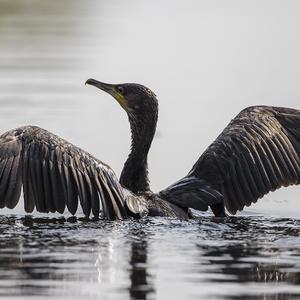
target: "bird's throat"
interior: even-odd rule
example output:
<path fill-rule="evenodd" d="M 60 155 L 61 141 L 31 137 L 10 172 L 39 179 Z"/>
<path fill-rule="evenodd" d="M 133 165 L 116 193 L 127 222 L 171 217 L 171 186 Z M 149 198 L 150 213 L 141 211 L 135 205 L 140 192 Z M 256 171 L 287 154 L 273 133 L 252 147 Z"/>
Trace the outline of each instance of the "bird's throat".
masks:
<path fill-rule="evenodd" d="M 148 175 L 147 158 L 142 158 L 132 153 L 131 153 L 128 158 L 124 165 L 124 167 L 120 179 L 120 183 L 125 187 L 131 191 L 136 194 L 145 192 L 150 190 L 149 183 Z"/>
<path fill-rule="evenodd" d="M 148 154 L 156 129 L 157 115 L 153 116 L 147 116 L 149 117 L 142 120 L 132 119 L 129 117 L 131 128 L 132 141 L 131 144 L 131 151 L 124 165 L 120 179 L 120 183 L 125 187 L 131 191 L 135 193 L 141 193 L 146 192 L 150 190 L 148 175 L 148 171 L 147 158 Z"/>

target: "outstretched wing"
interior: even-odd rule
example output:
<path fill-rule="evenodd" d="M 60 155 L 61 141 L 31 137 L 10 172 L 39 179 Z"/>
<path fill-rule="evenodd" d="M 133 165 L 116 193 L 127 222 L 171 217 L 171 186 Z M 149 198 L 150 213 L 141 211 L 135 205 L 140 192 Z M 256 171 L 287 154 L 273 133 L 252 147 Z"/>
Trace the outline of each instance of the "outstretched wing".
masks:
<path fill-rule="evenodd" d="M 217 204 L 216 199 L 216 192 L 220 193 L 229 212 L 233 214 L 261 198 L 266 194 L 281 187 L 300 183 L 300 110 L 276 107 L 259 106 L 255 107 L 249 107 L 240 112 L 229 124 L 219 136 L 202 155 L 193 167 L 189 174 L 179 182 L 187 181 L 182 187 L 177 185 L 176 193 L 169 188 L 161 192 L 162 195 L 166 194 L 171 201 L 182 198 L 197 201 L 197 197 L 210 206 Z M 193 178 L 197 178 L 201 189 L 201 180 L 203 189 L 206 193 L 205 197 L 200 192 L 194 197 L 195 190 L 192 186 Z M 212 200 L 216 203 L 211 204 Z"/>
<path fill-rule="evenodd" d="M 189 175 L 204 179 L 223 194 L 225 205 L 229 212 L 235 214 L 237 210 L 242 210 L 245 206 L 249 206 L 269 192 L 284 186 L 299 184 L 300 180 L 300 111 L 294 109 L 275 107 L 260 106 L 246 108 L 235 118 L 230 123 L 219 136 L 208 148 L 199 159 L 191 171 Z"/>
<path fill-rule="evenodd" d="M 24 196 L 24 207 L 27 212 L 31 212 L 35 209 L 40 212 L 56 212 L 63 213 L 66 207 L 74 215 L 78 207 L 78 198 L 85 215 L 89 216 L 92 210 L 93 216 L 98 216 L 101 210 L 108 219 L 121 219 L 126 217 L 122 188 L 111 168 L 84 151 L 53 134 L 41 128 L 33 126 L 25 126 L 10 131 L 0 136 L 0 207 L 14 208 L 19 201 L 22 185 Z"/>

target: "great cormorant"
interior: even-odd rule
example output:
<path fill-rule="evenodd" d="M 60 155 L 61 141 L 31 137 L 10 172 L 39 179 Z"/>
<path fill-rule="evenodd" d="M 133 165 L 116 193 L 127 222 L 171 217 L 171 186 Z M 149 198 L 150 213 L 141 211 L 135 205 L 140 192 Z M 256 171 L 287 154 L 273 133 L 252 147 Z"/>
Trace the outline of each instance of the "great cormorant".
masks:
<path fill-rule="evenodd" d="M 184 218 L 190 217 L 190 208 L 203 211 L 210 207 L 216 216 L 225 216 L 225 208 L 233 214 L 254 202 L 269 192 L 288 185 L 299 184 L 300 180 L 300 111 L 288 108 L 261 106 L 248 107 L 239 113 L 200 157 L 189 173 L 183 178 L 159 193 L 154 193 L 150 190 L 147 167 L 147 156 L 155 133 L 158 114 L 158 104 L 155 94 L 144 86 L 137 84 L 107 84 L 89 78 L 86 83 L 97 87 L 113 96 L 127 113 L 130 124 L 132 137 L 131 150 L 119 180 L 110 167 L 88 153 L 40 127 L 32 126 L 19 127 L 0 136 L 0 207 L 14 208 L 18 202 L 23 185 L 24 205 L 26 212 L 31 212 L 35 209 L 40 212 L 64 212 L 66 205 L 71 215 L 76 213 L 79 199 L 84 214 L 88 217 L 91 213 L 98 218 L 100 211 L 107 219 L 123 219 L 129 216 L 139 217 L 148 216 L 166 216 Z"/>

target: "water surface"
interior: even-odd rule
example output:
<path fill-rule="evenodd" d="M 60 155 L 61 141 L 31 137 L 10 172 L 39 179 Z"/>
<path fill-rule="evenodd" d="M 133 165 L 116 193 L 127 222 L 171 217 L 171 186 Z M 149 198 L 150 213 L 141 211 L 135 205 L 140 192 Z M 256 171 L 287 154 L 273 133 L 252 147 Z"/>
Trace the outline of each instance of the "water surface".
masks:
<path fill-rule="evenodd" d="M 170 219 L 156 218 L 137 221 L 111 222 L 85 222 L 80 220 L 69 222 L 63 218 L 50 219 L 10 216 L 0 218 L 1 225 L 0 280 L 0 293 L 2 297 L 17 299 L 47 298 L 66 299 L 166 299 L 170 296 L 174 299 L 297 299 L 300 295 L 300 247 L 300 221 L 290 219 L 266 218 L 259 216 L 220 219 L 212 217 L 201 217 L 197 220 L 187 222 Z"/>

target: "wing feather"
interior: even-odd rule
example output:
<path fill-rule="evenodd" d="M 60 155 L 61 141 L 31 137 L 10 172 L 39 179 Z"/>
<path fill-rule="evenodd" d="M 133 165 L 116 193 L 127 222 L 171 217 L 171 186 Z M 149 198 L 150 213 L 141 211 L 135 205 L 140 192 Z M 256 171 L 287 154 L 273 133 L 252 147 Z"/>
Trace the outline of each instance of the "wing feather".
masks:
<path fill-rule="evenodd" d="M 29 152 L 30 145 L 25 145 L 24 148 L 25 148 L 23 152 L 23 168 L 22 173 L 24 201 L 24 207 L 25 211 L 30 213 L 34 210 L 35 206 L 35 199 L 31 182 L 32 182 L 31 177 L 29 165 L 30 165 L 29 161 L 30 157 Z"/>
<path fill-rule="evenodd" d="M 208 148 L 198 160 L 187 177 L 193 176 L 206 181 L 213 187 L 223 195 L 225 205 L 230 212 L 234 214 L 239 210 L 255 202 L 269 192 L 284 186 L 299 184 L 300 180 L 300 111 L 286 108 L 261 106 L 246 108 L 236 117 L 230 123 L 219 136 Z"/>
<path fill-rule="evenodd" d="M 22 173 L 21 172 L 20 159 L 20 155 L 16 155 L 14 159 L 13 166 L 10 176 L 10 181 L 9 186 L 7 192 L 6 203 L 6 207 L 13 209 L 17 204 L 21 193 L 22 183 L 21 177 Z"/>
<path fill-rule="evenodd" d="M 46 210 L 51 212 L 55 212 L 56 210 L 53 198 L 50 173 L 49 161 L 44 159 L 43 159 L 41 163 L 42 165 L 42 173 L 43 181 L 44 199 L 46 206 Z"/>
<path fill-rule="evenodd" d="M 78 210 L 78 197 L 84 213 L 88 217 L 92 212 L 97 218 L 102 208 L 104 216 L 110 219 L 122 219 L 128 216 L 124 206 L 125 201 L 122 189 L 114 173 L 109 167 L 86 152 L 51 133 L 38 127 L 32 126 L 25 126 L 10 131 L 0 136 L 0 207 L 14 208 L 17 203 L 23 186 L 24 204 L 26 212 L 32 212 L 35 208 L 41 212 L 56 212 L 63 213 L 66 206 L 73 215 Z"/>
<path fill-rule="evenodd" d="M 63 162 L 62 167 L 62 169 L 63 171 L 67 189 L 67 207 L 70 213 L 74 215 L 76 213 L 78 206 L 78 194 L 76 188 L 76 184 L 74 180 L 72 178 L 70 174 L 70 170 Z"/>
<path fill-rule="evenodd" d="M 7 158 L 4 171 L 3 172 L 1 177 L 0 190 L 0 208 L 1 208 L 5 207 L 6 203 L 6 193 L 8 188 L 9 182 L 9 177 L 12 167 L 14 159 L 14 156 L 10 156 L 12 157 Z"/>

